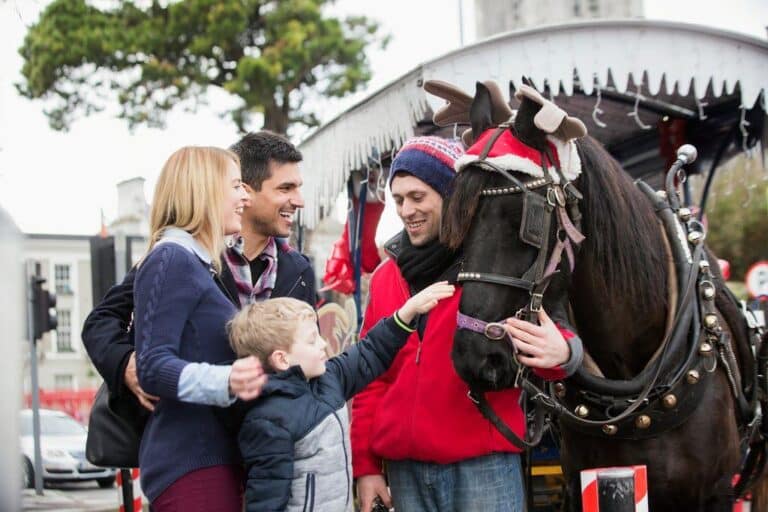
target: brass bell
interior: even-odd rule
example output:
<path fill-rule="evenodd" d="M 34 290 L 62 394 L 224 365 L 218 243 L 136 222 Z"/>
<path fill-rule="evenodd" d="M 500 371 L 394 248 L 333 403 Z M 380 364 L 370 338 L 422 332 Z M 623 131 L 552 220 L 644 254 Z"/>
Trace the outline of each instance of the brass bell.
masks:
<path fill-rule="evenodd" d="M 558 382 L 554 384 L 554 389 L 555 395 L 559 398 L 563 398 L 566 394 L 566 389 L 565 385 L 561 382 Z"/>
<path fill-rule="evenodd" d="M 616 425 L 608 424 L 602 426 L 602 430 L 604 434 L 609 435 L 613 435 L 617 433 L 618 429 Z"/>
<path fill-rule="evenodd" d="M 684 208 L 680 208 L 678 212 L 678 216 L 682 221 L 686 222 L 691 219 L 692 214 L 691 210 L 689 208 L 683 207 Z"/>
<path fill-rule="evenodd" d="M 696 370 L 690 370 L 687 374 L 686 378 L 688 383 L 691 384 L 696 384 L 700 379 L 700 375 L 698 371 Z"/>
<path fill-rule="evenodd" d="M 714 329 L 718 324 L 718 319 L 716 315 L 712 313 L 711 313 L 704 315 L 704 324 L 707 329 Z"/>
<path fill-rule="evenodd" d="M 636 418 L 635 424 L 638 429 L 646 429 L 650 427 L 651 423 L 651 418 L 647 415 L 641 415 Z"/>
<path fill-rule="evenodd" d="M 702 289 L 702 297 L 707 300 L 711 300 L 715 297 L 716 293 L 714 286 L 707 284 Z"/>
<path fill-rule="evenodd" d="M 710 355 L 713 349 L 711 344 L 707 342 L 703 342 L 700 346 L 699 352 L 703 355 Z"/>
<path fill-rule="evenodd" d="M 582 418 L 586 418 L 589 414 L 589 408 L 584 405 L 578 405 L 575 409 L 575 411 L 576 415 Z"/>
<path fill-rule="evenodd" d="M 668 394 L 663 397 L 662 402 L 664 407 L 668 409 L 673 409 L 677 404 L 677 399 L 675 395 L 673 394 Z"/>
<path fill-rule="evenodd" d="M 698 244 L 703 238 L 703 233 L 699 231 L 691 231 L 688 236 L 688 241 L 693 244 Z"/>

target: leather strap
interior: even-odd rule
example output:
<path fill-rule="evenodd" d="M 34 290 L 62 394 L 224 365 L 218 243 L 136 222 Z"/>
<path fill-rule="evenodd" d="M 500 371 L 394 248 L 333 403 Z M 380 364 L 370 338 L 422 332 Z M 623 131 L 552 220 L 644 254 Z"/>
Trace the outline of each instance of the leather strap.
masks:
<path fill-rule="evenodd" d="M 495 412 L 490 405 L 487 400 L 484 393 L 470 390 L 468 396 L 476 405 L 478 409 L 485 418 L 492 423 L 497 430 L 511 443 L 523 451 L 536 446 L 540 443 L 547 426 L 546 412 L 544 408 L 537 406 L 535 407 L 533 424 L 530 437 L 525 434 L 523 439 L 515 433 Z"/>

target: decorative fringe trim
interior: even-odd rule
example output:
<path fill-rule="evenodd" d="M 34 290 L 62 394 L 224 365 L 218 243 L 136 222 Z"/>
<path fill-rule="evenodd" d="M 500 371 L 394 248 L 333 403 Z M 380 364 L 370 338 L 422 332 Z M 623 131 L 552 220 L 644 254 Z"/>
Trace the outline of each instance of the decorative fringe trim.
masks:
<path fill-rule="evenodd" d="M 423 89 L 419 85 L 420 69 L 380 91 L 333 120 L 312 135 L 299 146 L 304 160 L 302 176 L 304 180 L 303 191 L 306 205 L 302 214 L 302 224 L 312 230 L 321 219 L 321 210 L 325 217 L 341 191 L 346 190 L 346 183 L 351 171 L 362 168 L 375 150 L 382 154 L 399 148 L 406 140 L 414 135 L 414 127 L 426 114 L 428 107 Z"/>

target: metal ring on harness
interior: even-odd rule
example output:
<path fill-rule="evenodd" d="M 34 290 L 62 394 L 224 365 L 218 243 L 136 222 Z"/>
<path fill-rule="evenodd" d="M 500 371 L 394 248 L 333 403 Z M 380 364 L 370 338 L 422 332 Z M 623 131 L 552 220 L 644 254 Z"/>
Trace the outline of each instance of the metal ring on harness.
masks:
<path fill-rule="evenodd" d="M 551 187 L 547 189 L 547 201 L 550 206 L 554 208 L 555 206 L 565 207 L 566 203 L 566 199 L 564 191 L 561 187 Z"/>
<path fill-rule="evenodd" d="M 497 341 L 501 340 L 505 338 L 507 334 L 505 327 L 501 323 L 497 322 L 491 322 L 486 324 L 483 333 L 488 339 L 492 340 Z"/>

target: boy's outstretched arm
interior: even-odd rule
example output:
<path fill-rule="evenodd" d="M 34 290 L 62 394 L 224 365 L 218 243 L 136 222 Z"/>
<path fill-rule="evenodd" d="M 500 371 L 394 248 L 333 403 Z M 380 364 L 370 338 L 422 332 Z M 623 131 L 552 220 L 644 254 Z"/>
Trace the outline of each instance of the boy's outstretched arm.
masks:
<path fill-rule="evenodd" d="M 414 330 L 410 325 L 417 316 L 428 312 L 438 304 L 439 300 L 452 296 L 456 288 L 444 281 L 431 285 L 409 299 L 392 317 L 381 320 L 370 330 L 364 338 L 341 354 L 329 360 L 327 364 L 328 373 L 337 377 L 341 383 L 345 399 L 348 400 L 388 369 L 400 349 Z"/>

